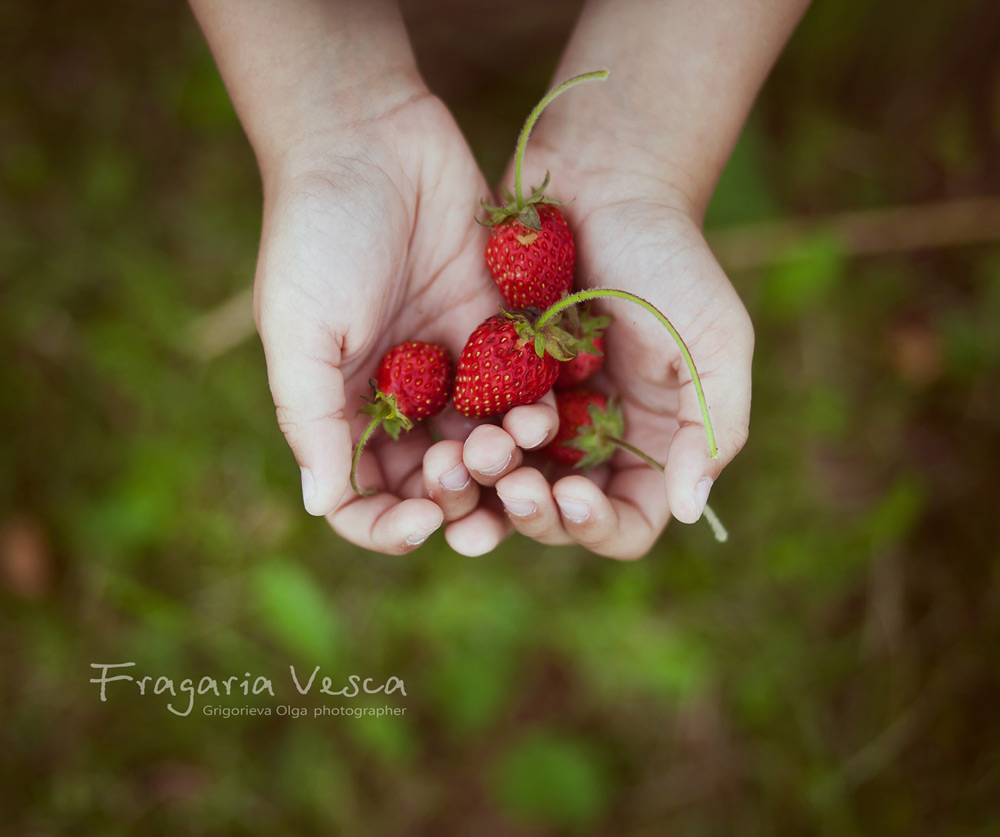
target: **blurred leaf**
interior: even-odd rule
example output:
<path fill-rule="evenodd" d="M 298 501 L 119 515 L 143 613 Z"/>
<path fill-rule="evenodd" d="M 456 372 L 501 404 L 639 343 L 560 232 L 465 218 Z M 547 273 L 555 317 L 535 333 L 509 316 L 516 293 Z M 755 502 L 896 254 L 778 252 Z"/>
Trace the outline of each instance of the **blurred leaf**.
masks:
<path fill-rule="evenodd" d="M 698 636 L 683 630 L 648 612 L 617 607 L 600 608 L 595 606 L 567 616 L 563 628 L 563 638 L 571 655 L 583 663 L 591 681 L 603 694 L 645 693 L 672 700 L 694 697 L 702 691 L 709 679 L 715 663 L 711 653 Z"/>
<path fill-rule="evenodd" d="M 380 717 L 368 716 L 356 717 L 344 717 L 340 719 L 345 724 L 350 735 L 383 764 L 403 766 L 413 762 L 419 750 L 418 743 L 412 725 L 405 715 Z"/>
<path fill-rule="evenodd" d="M 325 661 L 342 659 L 345 650 L 344 629 L 332 602 L 323 594 L 321 586 L 299 565 L 290 561 L 274 561 L 260 566 L 253 572 L 251 588 L 255 604 L 264 626 L 273 636 L 298 658 L 318 664 Z"/>
<path fill-rule="evenodd" d="M 427 675 L 430 692 L 444 724 L 463 734 L 483 727 L 494 721 L 508 705 L 513 691 L 516 667 L 514 655 L 473 644 L 464 651 L 457 649 L 446 649 L 442 658 L 433 665 Z"/>
<path fill-rule="evenodd" d="M 545 730 L 539 730 L 524 735 L 500 759 L 491 772 L 491 788 L 500 805 L 520 820 L 537 825 L 578 830 L 594 826 L 607 811 L 612 793 L 609 769 L 593 746 L 581 739 Z"/>
<path fill-rule="evenodd" d="M 760 308 L 764 315 L 779 321 L 792 321 L 797 319 L 807 310 L 815 310 L 831 293 L 841 276 L 846 265 L 846 258 L 842 246 L 835 236 L 821 230 L 810 237 L 792 246 L 782 255 L 782 259 L 765 277 Z"/>
<path fill-rule="evenodd" d="M 897 542 L 911 532 L 925 506 L 927 493 L 922 484 L 910 475 L 897 480 L 879 503 L 870 513 L 866 521 L 866 527 L 877 549 Z"/>

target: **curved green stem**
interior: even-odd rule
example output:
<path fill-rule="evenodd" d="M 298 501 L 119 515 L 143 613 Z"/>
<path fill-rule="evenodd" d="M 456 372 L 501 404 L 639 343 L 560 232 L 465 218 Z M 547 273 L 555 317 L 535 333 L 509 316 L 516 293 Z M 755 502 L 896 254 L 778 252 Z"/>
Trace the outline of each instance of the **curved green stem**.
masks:
<path fill-rule="evenodd" d="M 357 443 L 354 450 L 350 475 L 350 481 L 353 489 L 359 496 L 373 496 L 377 491 L 370 489 L 362 489 L 357 482 L 357 470 L 361 455 L 365 445 L 373 433 L 382 423 L 384 416 L 380 414 L 376 414 L 371 420 Z"/>
<path fill-rule="evenodd" d="M 607 439 L 618 447 L 623 449 L 642 459 L 648 464 L 662 473 L 665 467 L 655 459 L 647 454 L 637 447 L 618 437 L 608 436 Z"/>
<path fill-rule="evenodd" d="M 608 77 L 610 71 L 600 70 L 579 75 L 567 80 L 550 91 L 532 110 L 523 126 L 517 142 L 514 165 L 515 195 L 517 209 L 521 211 L 525 206 L 522 188 L 522 163 L 525 149 L 530 133 L 542 112 L 557 96 L 579 83 L 590 80 L 602 80 Z"/>
<path fill-rule="evenodd" d="M 668 330 L 681 352 L 695 388 L 708 442 L 710 458 L 718 458 L 718 449 L 708 410 L 707 402 L 699 375 L 689 350 L 678 331 L 661 311 L 646 300 L 630 292 L 614 289 L 594 289 L 575 293 L 560 300 L 545 311 L 535 324 L 535 328 L 539 330 L 564 310 L 572 306 L 592 299 L 607 298 L 623 299 L 636 303 L 654 315 L 661 324 Z"/>
<path fill-rule="evenodd" d="M 710 527 L 716 540 L 721 543 L 725 543 L 728 539 L 728 531 L 718 516 L 707 503 L 703 512 L 703 516 Z M 664 466 L 656 460 L 635 446 L 618 437 L 608 436 L 608 440 L 617 446 L 635 455 L 660 472 L 664 472 Z"/>

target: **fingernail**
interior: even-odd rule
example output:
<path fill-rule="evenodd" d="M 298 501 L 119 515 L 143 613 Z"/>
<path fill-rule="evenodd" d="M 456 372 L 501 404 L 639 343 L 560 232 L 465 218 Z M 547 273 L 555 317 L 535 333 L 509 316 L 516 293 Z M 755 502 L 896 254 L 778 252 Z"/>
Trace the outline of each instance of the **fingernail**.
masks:
<path fill-rule="evenodd" d="M 439 481 L 443 488 L 449 491 L 457 491 L 463 489 L 469 485 L 471 477 L 464 465 L 460 463 L 440 477 Z"/>
<path fill-rule="evenodd" d="M 576 523 L 583 523 L 589 518 L 591 511 L 589 504 L 583 501 L 571 499 L 557 498 L 557 503 L 563 516 L 569 520 Z"/>
<path fill-rule="evenodd" d="M 527 450 L 533 450 L 541 446 L 546 440 L 548 435 L 549 434 L 545 433 L 537 439 L 534 443 L 526 445 L 525 448 Z"/>
<path fill-rule="evenodd" d="M 406 538 L 405 544 L 409 546 L 418 546 L 423 543 L 436 531 L 437 527 L 427 530 L 413 533 Z"/>
<path fill-rule="evenodd" d="M 705 477 L 697 484 L 695 492 L 695 509 L 698 519 L 702 515 L 706 506 L 713 483 L 711 478 Z"/>
<path fill-rule="evenodd" d="M 521 499 L 504 497 L 498 493 L 501 501 L 508 512 L 513 515 L 519 517 L 523 517 L 533 514 L 537 509 L 537 504 L 533 501 Z"/>
<path fill-rule="evenodd" d="M 480 469 L 480 473 L 489 476 L 496 475 L 502 472 L 510 463 L 512 459 L 513 452 L 511 450 L 504 460 L 488 469 Z"/>
<path fill-rule="evenodd" d="M 316 514 L 310 510 L 310 506 L 316 495 L 316 487 L 314 478 L 311 471 L 305 467 L 301 467 L 301 478 L 303 502 L 306 511 L 312 514 Z"/>

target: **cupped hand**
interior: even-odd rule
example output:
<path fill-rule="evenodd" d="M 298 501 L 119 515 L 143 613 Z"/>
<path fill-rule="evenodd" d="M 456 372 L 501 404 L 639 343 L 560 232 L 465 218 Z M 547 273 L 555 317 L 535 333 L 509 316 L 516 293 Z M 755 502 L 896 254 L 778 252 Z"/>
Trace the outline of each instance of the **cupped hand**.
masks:
<path fill-rule="evenodd" d="M 623 300 L 602 301 L 597 308 L 615 317 L 606 334 L 606 364 L 593 387 L 620 399 L 625 421 L 625 439 L 666 466 L 663 475 L 630 453 L 619 451 L 609 465 L 594 475 L 567 474 L 551 484 L 538 468 L 526 466 L 511 471 L 493 484 L 515 529 L 546 544 L 578 543 L 599 554 L 616 558 L 636 558 L 650 550 L 672 516 L 690 524 L 700 518 L 713 483 L 742 447 L 748 434 L 753 329 L 742 302 L 711 253 L 688 201 L 668 182 L 602 167 L 579 167 L 569 155 L 535 150 L 531 183 L 539 183 L 547 167 L 553 175 L 552 197 L 572 202 L 562 208 L 575 235 L 577 249 L 576 288 L 619 288 L 643 297 L 665 314 L 684 338 L 700 374 L 718 446 L 718 458 L 711 458 L 695 387 L 678 348 L 665 328 L 649 313 Z M 470 463 L 486 457 L 488 446 L 498 442 L 477 429 L 466 444 L 466 462 L 476 479 L 480 478 Z M 556 432 L 553 412 L 547 434 Z"/>
<path fill-rule="evenodd" d="M 456 360 L 468 334 L 481 320 L 496 312 L 499 297 L 482 261 L 486 232 L 475 223 L 475 210 L 488 189 L 452 117 L 438 100 L 423 92 L 388 113 L 344 131 L 320 132 L 266 173 L 264 221 L 255 290 L 255 309 L 279 424 L 301 468 L 304 505 L 311 514 L 325 516 L 334 530 L 351 542 L 383 553 L 403 553 L 416 547 L 444 522 L 457 521 L 447 538 L 458 551 L 475 554 L 491 550 L 507 530 L 501 514 L 479 504 L 479 488 L 463 464 L 461 441 L 443 441 L 434 447 L 427 421 L 394 442 L 379 431 L 361 457 L 358 482 L 378 492 L 362 499 L 349 486 L 353 439 L 359 438 L 368 417 L 356 415 L 382 355 L 394 344 L 414 339 L 445 344 Z M 471 427 L 458 416 L 443 414 L 435 425 L 444 436 L 463 440 Z"/>

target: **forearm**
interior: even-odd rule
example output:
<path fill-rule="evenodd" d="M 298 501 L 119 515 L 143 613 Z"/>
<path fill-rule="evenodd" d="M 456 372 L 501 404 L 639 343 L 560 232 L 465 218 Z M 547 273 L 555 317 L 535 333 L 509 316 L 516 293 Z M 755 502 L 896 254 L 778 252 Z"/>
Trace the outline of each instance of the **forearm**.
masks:
<path fill-rule="evenodd" d="M 684 196 L 700 219 L 763 81 L 808 4 L 808 0 L 588 0 L 556 75 L 559 80 L 600 67 L 611 70 L 610 80 L 555 101 L 536 133 L 540 142 L 559 149 L 567 156 L 582 155 L 582 167 L 604 166 L 651 173 Z"/>
<path fill-rule="evenodd" d="M 420 94 L 423 88 L 398 8 L 394 0 L 280 0 L 189 0 L 209 44 L 240 119 L 264 171 L 283 163 L 291 149 L 307 146 L 314 137 L 373 119 Z"/>

